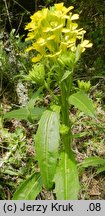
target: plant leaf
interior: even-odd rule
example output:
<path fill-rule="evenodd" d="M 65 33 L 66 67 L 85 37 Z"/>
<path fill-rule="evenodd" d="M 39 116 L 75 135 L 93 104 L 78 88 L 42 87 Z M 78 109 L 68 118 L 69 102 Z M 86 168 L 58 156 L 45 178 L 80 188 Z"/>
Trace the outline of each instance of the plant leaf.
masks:
<path fill-rule="evenodd" d="M 58 200 L 76 200 L 78 196 L 79 186 L 78 174 L 77 167 L 76 163 L 73 157 L 70 158 L 67 154 L 68 153 L 63 152 L 62 154 L 61 152 L 60 162 L 57 168 L 57 169 L 56 173 L 54 177 L 55 185 L 55 192 Z"/>
<path fill-rule="evenodd" d="M 97 175 L 102 172 L 105 172 L 105 165 L 97 169 L 96 175 Z"/>
<path fill-rule="evenodd" d="M 69 98 L 69 104 L 73 105 L 81 111 L 85 113 L 85 114 L 90 116 L 91 117 L 95 117 L 96 115 L 95 111 L 94 106 L 91 99 L 88 98 L 88 97 L 84 92 L 80 91 L 79 92 L 72 94 Z"/>
<path fill-rule="evenodd" d="M 47 111 L 44 112 L 39 122 L 39 125 L 38 130 L 36 134 L 35 145 L 36 152 L 42 178 L 43 182 L 47 189 L 51 188 L 53 184 L 53 182 L 52 181 L 55 173 L 57 162 L 58 155 L 59 139 L 59 114 L 60 113 L 47 110 Z"/>
<path fill-rule="evenodd" d="M 40 192 L 42 188 L 42 182 L 41 175 L 39 173 L 35 173 L 33 174 L 20 185 L 14 194 L 13 199 L 14 200 L 35 200 L 36 197 Z"/>
<path fill-rule="evenodd" d="M 41 107 L 36 107 L 32 109 L 30 113 L 31 118 L 34 120 L 39 120 L 40 119 L 42 115 L 45 110 L 45 108 Z"/>
<path fill-rule="evenodd" d="M 5 114 L 4 113 L 4 118 L 12 119 L 13 118 L 21 120 L 31 120 L 29 119 L 35 120 L 39 120 L 42 114 L 45 110 L 45 108 L 41 107 L 35 107 L 31 110 L 30 111 L 26 108 L 28 107 L 24 108 L 22 108 L 8 112 Z"/>
<path fill-rule="evenodd" d="M 61 82 L 65 80 L 72 72 L 73 71 L 67 70 L 64 74 L 61 80 Z"/>
<path fill-rule="evenodd" d="M 97 157 L 92 156 L 92 157 L 87 158 L 81 163 L 78 165 L 85 168 L 91 166 L 96 166 L 105 165 L 105 159 L 101 158 L 97 156 Z"/>
<path fill-rule="evenodd" d="M 31 111 L 34 107 L 35 104 L 37 100 L 41 100 L 42 94 L 41 96 L 42 89 L 43 91 L 43 86 L 41 86 L 32 96 L 32 97 L 29 101 L 27 105 L 29 111 Z"/>
<path fill-rule="evenodd" d="M 15 118 L 21 120 L 22 119 L 27 120 L 28 116 L 28 112 L 29 113 L 27 108 L 20 108 L 20 109 L 9 111 L 11 112 L 7 112 L 6 115 L 5 113 L 3 117 L 6 118 L 10 119 Z"/>
<path fill-rule="evenodd" d="M 87 135 L 87 132 L 80 132 L 82 133 L 72 134 L 71 133 L 71 137 L 74 138 L 80 138 Z"/>

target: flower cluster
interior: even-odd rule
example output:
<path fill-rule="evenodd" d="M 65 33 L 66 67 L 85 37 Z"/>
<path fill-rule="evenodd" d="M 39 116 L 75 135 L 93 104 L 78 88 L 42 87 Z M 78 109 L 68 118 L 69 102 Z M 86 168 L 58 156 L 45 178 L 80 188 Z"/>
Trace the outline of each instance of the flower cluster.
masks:
<path fill-rule="evenodd" d="M 34 50 L 37 52 L 36 56 L 32 58 L 33 63 L 34 62 L 38 62 L 45 57 L 49 58 L 56 59 L 63 53 L 70 50 L 70 51 L 75 52 L 77 48 L 77 40 L 80 41 L 81 52 L 83 52 L 87 47 L 91 47 L 93 45 L 87 40 L 82 39 L 84 38 L 85 30 L 83 30 L 83 28 L 78 29 L 78 24 L 74 21 L 79 18 L 79 14 L 72 14 L 71 10 L 73 9 L 73 5 L 67 8 L 64 5 L 64 3 L 58 3 L 49 9 L 47 8 L 43 8 L 42 10 L 38 11 L 31 16 L 31 23 L 27 24 L 25 29 L 29 31 L 29 32 L 26 39 L 31 41 L 31 45 L 27 50 L 27 51 Z"/>

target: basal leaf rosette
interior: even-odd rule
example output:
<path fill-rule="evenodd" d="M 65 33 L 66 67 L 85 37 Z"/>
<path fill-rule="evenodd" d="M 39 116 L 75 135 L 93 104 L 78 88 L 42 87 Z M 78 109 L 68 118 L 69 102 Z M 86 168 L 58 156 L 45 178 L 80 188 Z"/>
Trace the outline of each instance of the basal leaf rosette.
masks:
<path fill-rule="evenodd" d="M 31 46 L 27 47 L 27 51 L 35 51 L 35 55 L 32 59 L 33 62 L 38 62 L 44 58 L 50 58 L 54 61 L 57 61 L 58 57 L 64 53 L 68 52 L 68 51 L 77 53 L 79 49 L 80 54 L 83 50 L 84 52 L 87 47 L 91 47 L 92 45 L 88 40 L 84 40 L 85 29 L 84 31 L 83 28 L 78 29 L 78 24 L 74 21 L 79 18 L 79 14 L 74 14 L 70 11 L 73 9 L 73 5 L 67 8 L 64 5 L 64 3 L 58 3 L 49 9 L 47 8 L 43 8 L 42 10 L 38 11 L 31 16 L 31 22 L 26 25 L 25 29 L 29 31 L 26 40 L 32 41 L 31 42 Z M 77 39 L 78 41 L 78 46 L 77 43 Z"/>

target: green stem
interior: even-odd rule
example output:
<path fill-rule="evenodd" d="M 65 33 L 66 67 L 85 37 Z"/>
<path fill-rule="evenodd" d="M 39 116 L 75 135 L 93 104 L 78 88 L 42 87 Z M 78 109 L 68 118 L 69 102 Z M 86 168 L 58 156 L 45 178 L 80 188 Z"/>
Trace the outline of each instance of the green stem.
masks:
<path fill-rule="evenodd" d="M 62 82 L 61 87 L 61 105 L 62 103 L 61 108 L 61 116 L 62 124 L 64 124 L 68 127 L 70 128 L 68 134 L 66 134 L 62 135 L 62 139 L 64 147 L 65 152 L 69 155 L 73 154 L 72 153 L 72 150 L 71 143 L 72 145 L 71 141 L 72 143 L 71 132 L 71 123 L 69 117 L 69 109 L 68 98 L 70 95 L 72 88 L 72 77 L 70 77 L 69 84 L 69 85 L 68 87 L 66 81 L 64 82 Z"/>
<path fill-rule="evenodd" d="M 62 123 L 66 125 L 68 128 L 69 126 L 69 130 L 68 134 L 66 134 L 62 135 L 62 140 L 64 151 L 64 189 L 65 193 L 64 198 L 65 200 L 68 199 L 68 180 L 67 182 L 68 177 L 67 173 L 68 163 L 68 159 L 69 159 L 73 162 L 75 163 L 75 159 L 72 149 L 72 138 L 71 133 L 72 135 L 71 128 L 71 123 L 69 117 L 69 109 L 68 98 L 72 92 L 72 76 L 69 76 L 70 80 L 65 80 L 65 81 L 61 83 L 61 105 L 62 103 L 61 108 L 61 117 Z"/>

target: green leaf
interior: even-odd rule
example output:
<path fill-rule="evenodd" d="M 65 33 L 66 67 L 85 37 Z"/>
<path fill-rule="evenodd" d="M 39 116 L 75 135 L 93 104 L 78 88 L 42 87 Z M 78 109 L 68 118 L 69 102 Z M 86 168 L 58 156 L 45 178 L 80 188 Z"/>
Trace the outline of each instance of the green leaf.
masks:
<path fill-rule="evenodd" d="M 12 119 L 13 118 L 20 120 L 31 120 L 29 119 L 35 120 L 39 120 L 42 114 L 45 110 L 45 108 L 41 107 L 43 108 L 39 107 L 36 107 L 31 110 L 30 111 L 26 108 L 22 108 L 8 112 L 4 115 L 4 118 Z"/>
<path fill-rule="evenodd" d="M 96 115 L 95 111 L 94 106 L 91 99 L 88 98 L 88 97 L 84 92 L 80 91 L 79 92 L 72 94 L 69 98 L 69 104 L 73 105 L 81 111 L 85 113 L 85 114 L 90 116 L 91 117 L 96 117 Z"/>
<path fill-rule="evenodd" d="M 105 172 L 105 165 L 97 169 L 96 175 L 97 175 L 102 172 Z"/>
<path fill-rule="evenodd" d="M 87 135 L 87 132 L 80 132 L 82 133 L 72 134 L 71 133 L 71 137 L 74 138 L 80 138 Z"/>
<path fill-rule="evenodd" d="M 97 156 L 97 157 L 92 156 L 92 157 L 87 158 L 81 163 L 78 165 L 85 168 L 90 166 L 94 166 L 95 167 L 96 166 L 105 165 L 105 159 L 101 158 Z"/>
<path fill-rule="evenodd" d="M 43 89 L 43 86 L 41 87 L 34 93 L 32 97 L 29 101 L 26 107 L 14 110 L 11 111 L 6 113 L 5 115 L 4 113 L 4 118 L 6 118 L 10 119 L 15 118 L 19 120 L 28 120 L 30 119 L 39 120 L 43 112 L 44 110 L 45 112 L 45 108 L 41 107 L 34 107 L 35 103 L 37 100 L 41 100 L 41 93 Z"/>
<path fill-rule="evenodd" d="M 40 119 L 42 115 L 45 110 L 45 108 L 41 107 L 43 108 L 39 107 L 36 107 L 32 109 L 30 113 L 31 118 L 34 120 L 39 120 Z"/>
<path fill-rule="evenodd" d="M 67 70 L 64 74 L 61 80 L 61 82 L 65 80 L 72 72 L 73 71 Z"/>
<path fill-rule="evenodd" d="M 28 109 L 26 108 L 22 108 L 8 112 L 5 114 L 4 113 L 4 118 L 6 118 L 10 119 L 15 118 L 20 120 L 25 119 L 23 120 L 27 120 L 28 116 Z"/>
<path fill-rule="evenodd" d="M 59 115 L 61 108 L 61 107 L 55 104 L 52 104 L 54 105 L 50 105 L 52 106 L 50 107 L 52 111 L 57 112 Z"/>
<path fill-rule="evenodd" d="M 58 155 L 59 139 L 59 114 L 60 113 L 47 110 L 47 111 L 44 112 L 39 122 L 39 125 L 38 130 L 36 134 L 35 145 L 36 152 L 42 178 L 43 182 L 47 189 L 51 188 L 53 184 L 53 182 L 52 181 L 55 173 L 57 162 Z"/>
<path fill-rule="evenodd" d="M 14 194 L 13 199 L 14 200 L 35 200 L 36 196 L 41 192 L 42 186 L 42 181 L 41 177 L 39 173 L 35 173 L 33 174 L 20 185 Z"/>
<path fill-rule="evenodd" d="M 42 95 L 41 94 L 42 90 L 43 92 L 43 86 L 41 86 L 32 96 L 32 97 L 29 101 L 27 106 L 29 111 L 31 111 L 33 109 L 36 102 L 36 101 L 41 100 Z"/>
<path fill-rule="evenodd" d="M 78 175 L 77 166 L 75 161 L 73 157 L 70 158 L 67 154 L 68 153 L 62 152 L 64 153 L 61 153 L 60 161 L 58 166 L 57 169 L 54 179 L 55 183 L 55 192 L 58 200 L 76 200 L 78 198 L 79 184 Z"/>

